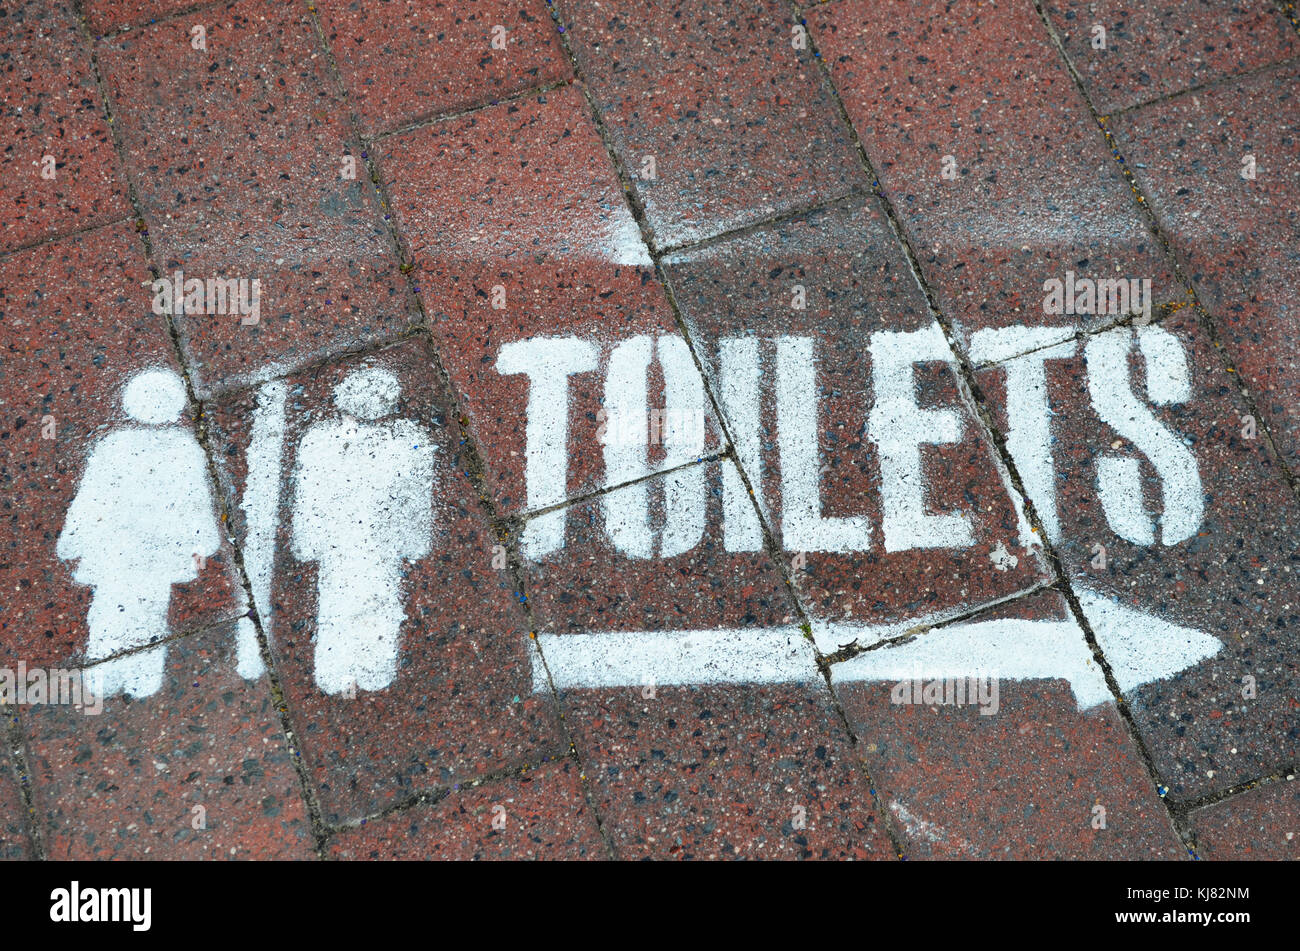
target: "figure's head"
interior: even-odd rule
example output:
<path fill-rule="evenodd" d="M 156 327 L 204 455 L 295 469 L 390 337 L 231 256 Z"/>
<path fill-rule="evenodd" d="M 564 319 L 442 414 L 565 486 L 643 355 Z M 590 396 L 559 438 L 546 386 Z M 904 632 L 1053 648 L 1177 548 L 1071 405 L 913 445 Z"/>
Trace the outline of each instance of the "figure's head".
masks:
<path fill-rule="evenodd" d="M 365 368 L 352 373 L 334 389 L 335 404 L 342 410 L 360 419 L 374 420 L 394 412 L 400 393 L 400 386 L 394 374 L 383 368 Z"/>
<path fill-rule="evenodd" d="M 123 393 L 123 408 L 127 415 L 133 419 L 146 424 L 163 424 L 177 422 L 186 403 L 186 394 L 183 382 L 177 374 L 170 369 L 156 368 L 139 372 L 128 382 Z"/>

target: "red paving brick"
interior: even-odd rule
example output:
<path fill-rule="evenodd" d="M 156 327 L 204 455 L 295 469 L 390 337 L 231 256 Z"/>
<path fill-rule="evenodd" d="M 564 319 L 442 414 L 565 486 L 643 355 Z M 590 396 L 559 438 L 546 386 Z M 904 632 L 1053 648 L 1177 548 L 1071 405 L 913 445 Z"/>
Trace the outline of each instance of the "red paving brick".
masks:
<path fill-rule="evenodd" d="M 839 673 L 853 667 L 850 661 L 832 669 L 832 679 L 879 792 L 904 840 L 907 858 L 982 859 L 1172 859 L 1187 855 L 1112 701 L 1083 711 L 1062 681 L 999 679 L 995 704 L 894 703 L 895 682 L 851 682 Z M 1065 601 L 1052 591 L 973 617 L 978 622 L 1000 619 L 1048 620 L 1067 617 Z M 940 636 L 942 631 L 930 631 L 919 638 Z"/>
<path fill-rule="evenodd" d="M 1260 786 L 1224 801 L 1193 811 L 1188 818 L 1198 857 L 1212 860 L 1295 860 L 1300 853 L 1300 790 L 1292 777 Z"/>
<path fill-rule="evenodd" d="M 568 86 L 536 97 L 500 105 L 383 140 L 378 157 L 392 196 L 394 213 L 410 247 L 422 299 L 458 399 L 486 460 L 488 485 L 505 513 L 534 509 L 601 488 L 608 478 L 599 436 L 608 362 L 616 345 L 641 335 L 659 339 L 651 376 L 662 375 L 663 336 L 680 341 L 671 310 L 579 90 Z M 540 358 L 501 363 L 503 347 L 537 337 L 561 338 L 559 364 L 591 367 L 568 376 L 568 474 L 547 479 L 545 500 L 529 497 L 525 468 L 530 375 L 519 368 L 543 367 Z M 661 454 L 646 457 L 646 472 L 672 467 L 677 459 Z M 685 384 L 703 386 L 695 367 L 682 365 Z M 650 407 L 662 407 L 661 381 L 647 391 Z M 721 448 L 715 428 L 707 425 L 705 451 Z"/>
<path fill-rule="evenodd" d="M 1189 800 L 1268 773 L 1300 752 L 1296 658 L 1300 596 L 1300 511 L 1262 441 L 1241 438 L 1243 405 L 1233 397 L 1237 388 L 1202 333 L 1191 308 L 1183 308 L 1156 327 L 1143 328 L 1146 344 L 1122 327 L 1084 346 L 1067 345 L 1072 355 L 1020 358 L 1044 366 L 1045 393 L 1052 411 L 1049 479 L 1028 493 L 1040 512 L 1053 510 L 1060 522 L 1056 548 L 1076 590 L 1087 590 L 1163 620 L 1213 636 L 1223 644 L 1216 654 L 1182 673 L 1143 686 L 1130 694 L 1132 713 L 1173 800 Z M 1043 390 L 1020 370 L 1009 385 L 1006 366 L 983 370 L 978 377 L 1000 428 L 1008 429 L 1006 389 L 1034 393 L 1041 406 Z M 1165 632 L 1139 649 L 1153 663 L 1182 637 Z M 1093 383 L 1101 394 L 1131 399 L 1132 404 L 1097 406 Z M 1106 466 L 1135 466 L 1136 478 L 1098 472 Z M 1095 567 L 1097 543 L 1106 548 L 1106 568 Z M 1255 697 L 1246 699 L 1247 677 L 1253 678 Z M 1016 408 L 1017 427 L 1032 414 Z M 1021 473 L 1035 468 L 1022 454 Z M 1131 397 L 1121 391 L 1127 376 Z M 1101 489 L 1114 493 L 1104 503 Z M 1157 423 L 1141 422 L 1148 412 Z"/>
<path fill-rule="evenodd" d="M 557 29 L 543 0 L 472 0 L 468 2 L 381 2 L 373 0 L 318 0 L 316 6 L 324 31 L 365 130 L 369 134 L 386 131 L 427 116 L 465 109 L 532 88 L 570 78 L 572 70 L 558 38 Z"/>
<path fill-rule="evenodd" d="M 1243 417 L 1254 404 L 1293 470 L 1299 461 L 1293 287 L 1296 38 L 1274 7 L 1224 2 L 969 4 L 836 1 L 799 13 L 783 4 L 514 2 L 89 0 L 73 9 L 28 1 L 0 16 L 8 139 L 0 197 L 0 588 L 0 666 L 71 666 L 125 649 L 129 600 L 59 540 L 93 522 L 117 580 L 130 578 L 131 509 L 102 487 L 107 440 L 152 432 L 126 387 L 147 367 L 181 374 L 197 398 L 173 428 L 195 464 L 173 466 L 176 502 L 214 493 L 195 521 L 213 551 L 140 609 L 167 644 L 96 665 L 166 657 L 162 686 L 109 697 L 100 716 L 49 704 L 4 714 L 21 747 L 0 757 L 0 857 L 179 858 L 906 858 L 1188 858 L 1170 812 L 1201 858 L 1292 856 L 1296 797 L 1277 771 L 1297 761 L 1300 510 L 1293 475 Z M 941 666 L 992 658 L 1000 708 L 892 703 L 900 658 Z M 226 311 L 154 315 L 151 276 L 259 280 L 259 320 Z M 1110 284 L 1105 307 L 1052 308 L 1053 279 L 1086 296 L 1099 278 L 1150 280 L 1153 325 Z M 1010 453 L 1045 537 L 1022 520 L 998 452 Z M 898 225 L 887 222 L 855 144 L 861 142 Z M 1172 273 L 1174 259 L 1206 307 L 1216 339 Z M 1087 636 L 1064 602 L 1068 587 L 1086 618 Z M 1107 26 L 1106 50 L 1090 46 L 1092 23 Z M 976 377 L 963 384 L 948 337 Z M 134 456 L 129 488 L 148 483 Z M 1088 640 L 1105 649 L 1106 682 Z"/>
<path fill-rule="evenodd" d="M 822 685 L 804 688 L 784 686 L 724 686 L 658 687 L 650 700 L 638 688 L 566 691 L 562 696 L 566 717 L 592 785 L 594 801 L 619 859 L 887 859 L 895 856 L 882 830 L 864 774 Z"/>
<path fill-rule="evenodd" d="M 193 0 L 86 0 L 84 11 L 89 28 L 98 35 L 148 23 L 193 9 L 196 5 Z M 187 27 L 204 21 L 204 12 L 184 18 L 188 21 Z"/>
<path fill-rule="evenodd" d="M 1123 314 L 1044 315 L 1044 281 L 1076 276 L 1150 278 L 1156 304 L 1179 296 L 1158 245 L 1140 219 L 1130 193 L 1093 120 L 1032 7 L 1026 3 L 951 6 L 936 0 L 914 3 L 844 0 L 808 11 L 813 32 L 863 144 L 913 244 L 923 271 L 963 345 L 978 328 L 1021 324 L 1091 328 L 1115 322 Z M 944 178 L 945 156 L 951 156 L 955 179 Z"/>
<path fill-rule="evenodd" d="M 563 749 L 549 697 L 533 695 L 527 622 L 517 603 L 508 571 L 493 567 L 499 541 L 486 525 L 478 497 L 464 469 L 469 463 L 441 387 L 433 375 L 427 341 L 414 340 L 372 355 L 287 379 L 283 482 L 279 500 L 275 582 L 271 588 L 272 648 L 327 823 L 357 820 L 427 790 L 459 783 Z M 361 682 L 351 698 L 335 689 L 326 694 L 318 684 L 320 559 L 306 556 L 323 542 L 292 541 L 300 532 L 297 511 L 299 463 L 296 451 L 312 426 L 338 419 L 334 390 L 351 373 L 365 368 L 382 368 L 393 374 L 401 388 L 395 415 L 417 425 L 434 447 L 433 484 L 426 489 L 433 507 L 432 532 L 425 557 L 398 560 L 401 607 L 399 663 L 390 686 L 383 689 Z M 223 480 L 239 498 L 244 492 L 254 395 L 233 395 L 213 412 L 215 447 L 223 462 Z M 361 604 L 346 630 L 363 629 L 385 615 L 383 602 Z M 233 526 L 247 553 L 249 532 L 247 514 L 240 510 Z M 370 492 L 358 476 L 341 471 L 335 478 L 348 481 L 362 500 Z M 400 520 L 417 517 L 401 508 Z"/>
<path fill-rule="evenodd" d="M 79 489 L 88 453 L 114 428 L 132 424 L 120 405 L 125 384 L 139 371 L 156 366 L 179 370 L 163 319 L 150 313 L 142 248 L 130 224 L 118 224 L 86 232 L 0 258 L 0 322 L 5 327 L 6 350 L 0 369 L 0 459 L 4 518 L 0 526 L 0 583 L 7 592 L 5 617 L 0 621 L 0 657 L 33 665 L 56 665 L 77 660 L 87 647 L 87 614 L 94 588 L 74 577 L 74 563 L 58 556 L 58 541 L 65 525 L 65 514 Z M 195 579 L 174 586 L 169 619 L 172 634 L 243 614 L 243 594 L 233 576 L 233 556 L 224 543 L 195 573 Z M 187 414 L 183 425 L 193 430 Z"/>
<path fill-rule="evenodd" d="M 258 323 L 245 325 L 243 314 L 193 314 L 177 321 L 199 390 L 206 392 L 259 376 L 270 361 L 288 368 L 373 339 L 400 334 L 414 319 L 409 295 L 384 230 L 381 212 L 348 124 L 346 108 L 337 98 L 309 18 L 294 6 L 256 1 L 203 10 L 207 50 L 191 48 L 190 18 L 167 21 L 99 44 L 100 59 L 155 252 L 156 264 L 164 274 L 261 281 Z M 356 160 L 356 179 L 344 178 L 345 155 Z"/>
<path fill-rule="evenodd" d="M 613 688 L 560 690 L 565 720 L 587 772 L 596 807 L 619 858 L 880 858 L 893 854 L 874 814 L 867 785 L 809 654 L 806 685 L 670 685 L 668 675 L 651 663 L 645 684 Z M 750 629 L 793 622 L 793 609 L 773 563 L 764 552 L 725 552 L 719 530 L 718 474 L 714 463 L 695 467 L 707 481 L 710 502 L 703 543 L 685 554 L 653 561 L 628 558 L 613 546 L 603 526 L 637 502 L 622 488 L 600 499 L 572 507 L 567 545 L 562 562 L 526 566 L 526 581 L 539 632 L 563 636 L 594 631 L 668 631 L 720 628 Z M 654 525 L 663 524 L 667 477 L 658 477 L 646 490 Z M 554 655 L 549 660 L 551 675 L 560 676 Z"/>
<path fill-rule="evenodd" d="M 31 859 L 32 847 L 28 826 L 28 819 L 19 784 L 7 755 L 0 757 L 0 860 Z M 12 717 L 12 708 L 4 710 L 6 726 Z"/>
<path fill-rule="evenodd" d="M 620 160 L 633 179 L 659 247 L 677 246 L 834 197 L 869 184 L 857 161 L 847 131 L 839 121 L 806 41 L 796 50 L 793 17 L 789 5 L 771 0 L 748 5 L 744 10 L 712 0 L 667 4 L 646 0 L 614 0 L 601 3 L 565 2 L 559 3 L 576 58 L 595 98 Z M 647 156 L 654 158 L 653 176 L 648 176 Z"/>
<path fill-rule="evenodd" d="M 567 509 L 564 556 L 525 564 L 526 581 L 539 632 L 556 633 L 592 630 L 662 630 L 709 627 L 740 627 L 794 623 L 797 615 L 775 564 L 765 551 L 728 551 L 719 493 L 723 468 L 735 470 L 731 461 L 697 464 L 679 475 L 663 476 L 617 490 Z M 697 532 L 689 531 L 690 517 L 668 518 L 668 495 L 678 490 L 682 499 L 703 496 L 705 503 Z M 633 549 L 629 542 L 643 524 L 652 540 L 646 549 Z M 618 541 L 611 537 L 610 520 L 618 523 Z M 682 511 L 699 511 L 684 505 Z"/>
<path fill-rule="evenodd" d="M 1300 358 L 1294 341 L 1300 333 L 1300 318 L 1293 292 L 1300 275 L 1300 225 L 1296 215 L 1295 184 L 1300 172 L 1300 123 L 1296 111 L 1300 66 L 1288 65 L 1141 110 L 1115 120 L 1115 134 L 1159 221 L 1189 263 L 1190 278 L 1221 331 L 1233 365 L 1240 372 L 1293 469 L 1300 464 Z M 1256 178 L 1243 179 L 1243 155 L 1255 156 Z"/>
<path fill-rule="evenodd" d="M 595 818 L 585 802 L 577 766 L 568 759 L 522 775 L 456 790 L 433 805 L 418 805 L 340 832 L 330 844 L 330 855 L 338 859 L 441 860 L 571 860 L 608 858 Z"/>
<path fill-rule="evenodd" d="M 1229 0 L 1160 0 L 1156 2 L 1050 0 L 1043 6 L 1076 69 L 1081 73 L 1093 104 L 1102 113 L 1109 113 L 1275 62 L 1300 52 L 1295 32 L 1281 12 L 1271 5 Z"/>
<path fill-rule="evenodd" d="M 957 415 L 955 441 L 920 446 L 921 486 L 915 490 L 923 514 L 962 520 L 961 531 L 933 522 L 927 535 L 912 517 L 886 525 L 881 443 L 892 427 L 870 417 L 877 402 L 871 346 L 875 333 L 915 333 L 935 326 L 906 260 L 879 212 L 851 204 L 664 259 L 675 297 L 727 415 L 729 430 L 753 485 L 767 504 L 778 542 L 792 561 L 807 546 L 794 578 L 810 612 L 820 618 L 886 623 L 949 615 L 1026 589 L 1048 578 L 1040 558 L 1018 547 L 1018 521 L 990 444 L 943 362 L 920 361 L 914 367 L 916 405 Z M 865 518 L 868 531 L 857 533 L 859 550 L 837 553 L 794 524 L 795 513 L 786 511 L 780 428 L 789 427 L 788 439 L 816 439 L 822 517 L 829 519 Z M 781 414 L 777 394 L 783 374 L 800 368 L 780 364 L 778 337 L 806 340 L 815 361 L 815 418 Z M 757 358 L 755 385 L 737 384 L 745 364 L 721 353 L 748 346 Z M 803 309 L 791 306 L 801 292 Z"/>
<path fill-rule="evenodd" d="M 266 678 L 246 683 L 233 669 L 234 626 L 226 625 L 170 643 L 164 688 L 152 697 L 128 702 L 121 697 L 107 699 L 97 716 L 58 704 L 25 707 L 23 721 L 27 756 L 34 779 L 34 809 L 43 828 L 46 853 L 51 859 L 307 859 L 313 857 L 313 839 L 300 785 Z"/>
<path fill-rule="evenodd" d="M 64 232 L 125 217 L 131 213 L 88 52 L 74 13 L 67 4 L 29 0 L 13 5 L 0 16 L 0 95 L 5 105 L 0 120 L 0 139 L 6 144 L 0 155 L 0 204 L 6 211 L 0 219 L 0 250 L 5 251 Z M 52 170 L 45 157 L 53 157 Z"/>

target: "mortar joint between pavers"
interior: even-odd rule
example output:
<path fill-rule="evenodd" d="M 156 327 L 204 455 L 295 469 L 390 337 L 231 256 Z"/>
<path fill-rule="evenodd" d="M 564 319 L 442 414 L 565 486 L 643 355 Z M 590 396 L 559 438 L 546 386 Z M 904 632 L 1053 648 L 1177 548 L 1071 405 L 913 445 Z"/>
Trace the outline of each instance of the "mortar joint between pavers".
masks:
<path fill-rule="evenodd" d="M 43 827 L 37 816 L 33 774 L 29 767 L 28 756 L 18 706 L 0 706 L 0 715 L 8 720 L 3 735 L 7 745 L 7 754 L 15 781 L 19 785 L 20 803 L 23 813 L 21 820 L 31 845 L 32 859 L 40 861 L 47 859 Z"/>
<path fill-rule="evenodd" d="M 252 584 L 245 567 L 242 550 L 233 534 L 229 507 L 222 489 L 206 423 L 205 407 L 196 394 L 192 373 L 175 321 L 168 314 L 166 324 L 190 405 L 194 408 L 196 437 L 203 451 L 209 480 L 220 510 L 224 536 L 231 549 L 234 570 L 248 608 L 247 616 L 254 626 L 273 704 L 277 712 L 291 762 L 298 778 L 299 790 L 308 816 L 316 854 L 320 857 L 325 843 L 325 827 L 320 806 L 312 787 L 296 741 L 288 701 L 281 685 L 264 627 L 252 593 Z M 77 10 L 79 25 L 90 49 L 90 60 L 105 117 L 109 122 L 114 148 L 126 179 L 129 200 L 138 220 L 146 223 L 145 229 L 136 228 L 143 247 L 146 265 L 156 281 L 163 274 L 155 261 L 155 252 L 147 230 L 147 219 L 132 177 L 120 131 L 112 121 L 112 105 L 84 12 Z"/>
<path fill-rule="evenodd" d="M 447 410 L 456 418 L 461 434 L 461 445 L 468 461 L 465 472 L 478 496 L 488 524 L 494 528 L 502 527 L 502 519 L 487 486 L 486 467 L 469 427 L 469 417 L 462 409 L 449 373 L 433 335 L 423 303 L 415 289 L 414 262 L 405 251 L 407 244 L 391 212 L 392 204 L 378 163 L 371 149 L 365 148 L 357 113 L 351 107 L 341 72 L 328 39 L 324 34 L 317 12 L 312 6 L 309 11 L 326 60 L 326 68 L 333 76 L 348 106 L 350 126 L 357 141 L 363 144 L 362 152 L 382 210 L 387 212 L 381 224 L 385 229 L 403 266 L 401 270 L 411 297 L 421 317 L 424 333 L 428 338 L 434 372 L 442 384 L 448 403 Z M 545 668 L 552 701 L 560 715 L 560 728 L 579 765 L 584 794 L 610 856 L 614 856 L 613 846 L 585 778 L 586 773 L 562 714 L 563 708 L 549 670 Z M 529 632 L 537 629 L 517 546 L 512 537 L 507 546 L 507 564 Z M 526 646 L 530 652 L 530 663 L 545 662 L 534 635 Z"/>
<path fill-rule="evenodd" d="M 1049 539 L 1006 444 L 1005 436 L 1000 432 L 984 398 L 967 353 L 957 344 L 955 331 L 939 306 L 937 296 L 923 275 L 919 258 L 882 186 L 878 185 L 880 179 L 853 124 L 824 57 L 819 54 L 815 57 L 821 68 L 823 80 L 843 122 L 849 130 L 851 139 L 866 173 L 877 186 L 876 193 L 880 208 L 888 221 L 909 263 L 914 279 L 922 291 L 932 315 L 942 328 L 956 360 L 957 376 L 964 393 L 973 403 L 973 408 L 986 436 L 992 440 L 1003 467 L 1021 499 L 1026 517 L 1039 539 L 1056 585 L 1064 597 L 1102 671 L 1128 735 L 1157 792 L 1163 789 L 1152 758 L 1125 703 L 1114 674 L 1103 654 L 1065 571 L 1062 560 Z M 1186 845 L 1186 840 L 1165 797 L 1161 795 L 1167 821 L 1178 840 Z M 816 36 L 809 30 L 809 49 L 817 50 Z"/>
<path fill-rule="evenodd" d="M 1143 191 L 1107 125 L 1106 117 L 1097 110 L 1082 78 L 1066 51 L 1063 42 L 1043 8 L 1041 0 L 1033 0 L 1035 9 L 1089 113 L 1102 134 L 1106 146 L 1127 182 L 1146 227 L 1161 245 L 1176 281 L 1190 298 L 1198 318 L 1197 322 L 1220 355 L 1221 364 L 1228 373 L 1239 376 L 1228 360 L 1222 344 L 1217 322 L 1204 306 L 1192 283 L 1176 246 L 1159 221 L 1148 198 Z M 1300 476 L 1292 470 L 1279 448 L 1266 417 L 1259 412 L 1256 399 L 1243 379 L 1237 379 L 1238 393 L 1263 436 L 1270 456 L 1293 494 L 1300 500 Z M 1280 64 L 1273 63 L 1260 70 L 1279 68 Z M 1300 59 L 1294 56 L 1288 62 Z"/>

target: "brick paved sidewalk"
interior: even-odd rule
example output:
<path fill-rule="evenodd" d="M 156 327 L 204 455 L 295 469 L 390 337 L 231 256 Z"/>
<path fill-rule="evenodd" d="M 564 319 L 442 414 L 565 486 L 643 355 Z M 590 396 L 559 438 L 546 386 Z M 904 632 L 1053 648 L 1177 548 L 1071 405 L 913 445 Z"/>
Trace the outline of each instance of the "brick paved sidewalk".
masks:
<path fill-rule="evenodd" d="M 1290 3 L 864 0 L 821 3 L 600 0 L 18 1 L 0 14 L 4 149 L 0 154 L 0 713 L 0 858 L 1295 858 L 1300 850 L 1300 382 L 1300 23 Z"/>

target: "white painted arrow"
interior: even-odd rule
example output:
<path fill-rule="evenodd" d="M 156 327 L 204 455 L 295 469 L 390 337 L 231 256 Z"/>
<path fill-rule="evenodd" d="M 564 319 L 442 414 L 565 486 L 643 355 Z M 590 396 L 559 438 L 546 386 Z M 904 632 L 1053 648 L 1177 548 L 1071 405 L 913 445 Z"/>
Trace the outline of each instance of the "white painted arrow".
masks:
<path fill-rule="evenodd" d="M 988 621 L 959 623 L 935 629 L 899 646 L 884 647 L 862 653 L 832 668 L 833 679 L 846 682 L 897 681 L 908 679 L 934 680 L 982 675 L 1006 680 L 1067 679 L 1080 709 L 1089 708 L 1112 698 L 1100 667 L 1096 664 L 1082 631 L 1073 619 L 1047 620 L 1000 619 Z"/>
<path fill-rule="evenodd" d="M 642 631 L 538 635 L 538 645 L 557 689 L 660 685 L 809 682 L 818 677 L 813 646 L 798 627 L 789 625 L 769 628 L 670 631 Z M 1088 709 L 1113 698 L 1082 631 L 1073 618 L 1037 620 L 1007 619 L 952 623 L 895 646 L 880 646 L 833 666 L 832 678 L 840 682 L 931 680 L 981 675 L 1010 680 L 1067 679 L 1080 709 Z M 1082 588 L 1079 600 L 1124 694 L 1146 683 L 1171 676 L 1217 653 L 1222 645 L 1215 637 L 1156 618 Z M 878 641 L 888 633 L 905 631 L 905 625 L 878 627 L 822 621 L 816 632 L 819 646 Z M 534 690 L 546 688 L 545 672 L 535 666 Z"/>
<path fill-rule="evenodd" d="M 540 634 L 537 639 L 556 687 L 611 687 L 654 684 L 663 685 L 809 682 L 820 676 L 811 644 L 797 625 L 767 628 L 562 634 Z M 546 671 L 534 664 L 534 691 L 546 689 Z"/>
<path fill-rule="evenodd" d="M 1146 683 L 1171 677 L 1201 661 L 1218 654 L 1223 645 L 1216 637 L 1194 629 L 1174 624 L 1124 605 L 1117 600 L 1080 587 L 1077 592 L 1083 611 L 1114 674 L 1121 692 L 1127 694 Z"/>

